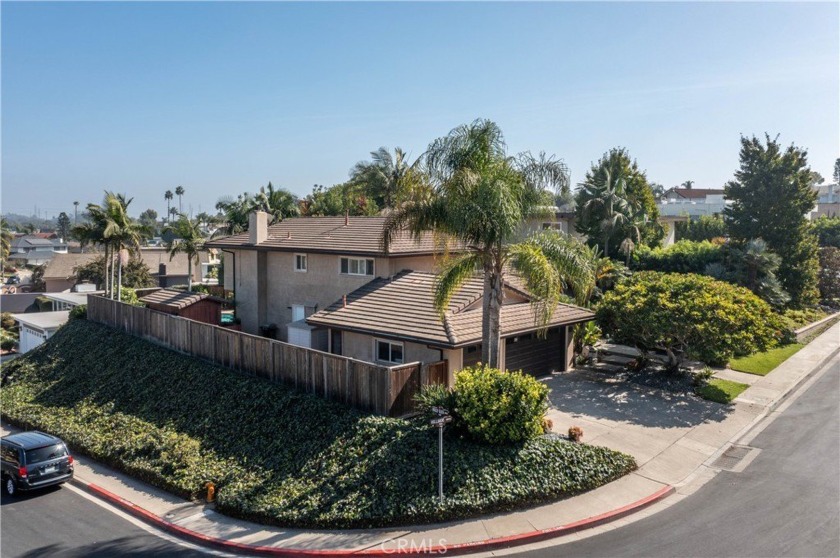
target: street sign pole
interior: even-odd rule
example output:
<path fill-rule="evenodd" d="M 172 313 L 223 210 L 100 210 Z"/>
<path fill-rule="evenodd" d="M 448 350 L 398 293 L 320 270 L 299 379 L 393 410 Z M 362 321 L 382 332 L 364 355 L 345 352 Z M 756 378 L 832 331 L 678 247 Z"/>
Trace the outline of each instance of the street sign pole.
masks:
<path fill-rule="evenodd" d="M 444 424 L 440 424 L 438 427 L 439 435 L 439 500 L 441 505 L 443 505 L 443 440 L 443 436 Z"/>
<path fill-rule="evenodd" d="M 439 501 L 442 506 L 444 501 L 443 490 L 443 433 L 446 423 L 450 422 L 453 420 L 447 409 L 437 406 L 436 406 L 431 409 L 437 416 L 430 421 L 430 424 L 438 429 L 439 437 L 439 481 L 438 485 Z"/>

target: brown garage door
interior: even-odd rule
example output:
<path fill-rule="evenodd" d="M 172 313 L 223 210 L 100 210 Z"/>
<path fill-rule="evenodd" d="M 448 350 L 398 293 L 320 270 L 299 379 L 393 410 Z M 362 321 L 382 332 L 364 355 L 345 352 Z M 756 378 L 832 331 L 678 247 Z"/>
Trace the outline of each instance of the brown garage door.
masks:
<path fill-rule="evenodd" d="M 565 337 L 563 333 L 563 328 L 551 328 L 545 338 L 540 338 L 534 333 L 506 339 L 505 367 L 509 370 L 522 370 L 526 373 L 536 376 L 540 376 L 548 374 L 555 370 L 559 371 L 564 369 L 565 343 Z"/>

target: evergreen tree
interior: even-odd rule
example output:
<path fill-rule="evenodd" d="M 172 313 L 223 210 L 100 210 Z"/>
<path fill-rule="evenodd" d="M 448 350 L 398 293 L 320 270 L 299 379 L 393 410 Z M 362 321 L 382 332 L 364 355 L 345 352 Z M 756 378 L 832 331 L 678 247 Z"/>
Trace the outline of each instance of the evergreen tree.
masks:
<path fill-rule="evenodd" d="M 732 204 L 723 211 L 730 238 L 736 243 L 745 243 L 753 239 L 763 239 L 770 250 L 782 258 L 777 274 L 785 291 L 791 296 L 791 306 L 802 307 L 816 303 L 818 299 L 817 280 L 818 269 L 817 242 L 805 215 L 813 209 L 817 196 L 811 185 L 811 171 L 807 163 L 807 152 L 793 145 L 784 150 L 777 140 L 766 135 L 766 145 L 757 137 L 741 138 L 740 167 L 733 180 L 725 185 L 725 196 Z"/>

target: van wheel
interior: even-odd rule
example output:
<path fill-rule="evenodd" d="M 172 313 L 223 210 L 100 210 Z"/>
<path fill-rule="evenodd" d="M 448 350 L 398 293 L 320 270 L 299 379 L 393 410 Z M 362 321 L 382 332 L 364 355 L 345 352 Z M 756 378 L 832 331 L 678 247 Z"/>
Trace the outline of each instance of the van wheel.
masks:
<path fill-rule="evenodd" d="M 8 496 L 14 496 L 16 493 L 16 484 L 14 480 L 10 477 L 6 477 L 3 481 L 3 492 Z"/>

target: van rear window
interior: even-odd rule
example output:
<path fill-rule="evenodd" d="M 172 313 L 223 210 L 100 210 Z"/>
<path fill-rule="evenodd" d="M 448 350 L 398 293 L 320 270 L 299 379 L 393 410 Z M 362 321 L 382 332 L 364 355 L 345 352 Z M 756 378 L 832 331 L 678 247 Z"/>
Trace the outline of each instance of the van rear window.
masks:
<path fill-rule="evenodd" d="M 66 456 L 68 455 L 66 448 L 63 444 L 57 444 L 55 445 L 26 450 L 26 464 L 33 464 L 41 462 Z"/>

